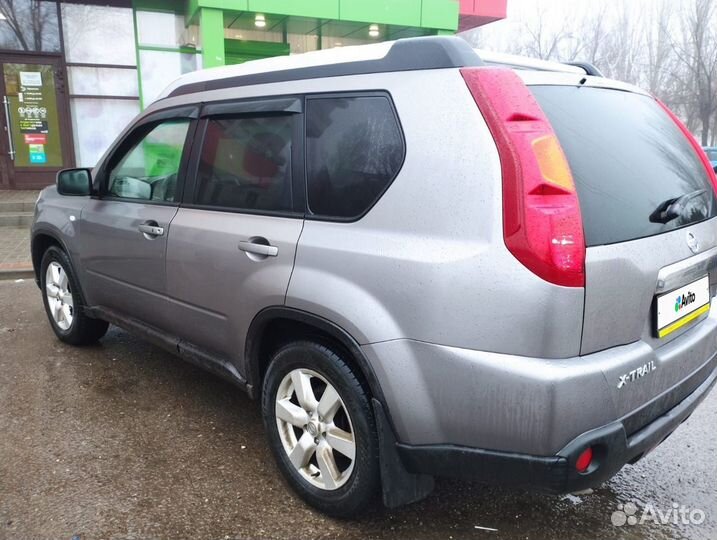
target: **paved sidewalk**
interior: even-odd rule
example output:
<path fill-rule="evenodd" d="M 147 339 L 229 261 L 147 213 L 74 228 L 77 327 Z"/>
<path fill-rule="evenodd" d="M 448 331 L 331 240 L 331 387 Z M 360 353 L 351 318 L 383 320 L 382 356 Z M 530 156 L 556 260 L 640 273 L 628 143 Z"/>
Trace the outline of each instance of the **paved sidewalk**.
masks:
<path fill-rule="evenodd" d="M 39 194 L 39 190 L 0 190 L 0 203 L 7 202 L 26 202 L 35 203 Z"/>
<path fill-rule="evenodd" d="M 31 277 L 32 266 L 30 252 L 30 231 L 29 226 L 0 226 L 0 279 L 5 279 L 25 277 Z M 38 196 L 39 191 L 19 191 L 0 190 L 0 216 L 4 213 L 13 213 L 31 210 Z"/>
<path fill-rule="evenodd" d="M 15 269 L 31 267 L 30 246 L 30 232 L 29 228 L 7 227 L 0 227 L 0 269 Z"/>

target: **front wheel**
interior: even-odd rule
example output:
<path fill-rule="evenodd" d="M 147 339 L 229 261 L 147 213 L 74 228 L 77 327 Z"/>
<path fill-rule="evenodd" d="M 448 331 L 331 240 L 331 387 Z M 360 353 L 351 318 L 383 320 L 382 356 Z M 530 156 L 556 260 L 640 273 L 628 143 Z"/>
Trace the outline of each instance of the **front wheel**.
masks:
<path fill-rule="evenodd" d="M 349 517 L 361 511 L 375 496 L 379 482 L 377 433 L 368 395 L 347 363 L 332 350 L 313 342 L 296 342 L 283 347 L 274 354 L 264 380 L 262 400 L 263 419 L 273 453 L 284 476 L 304 500 L 321 511 L 336 516 Z"/>
<path fill-rule="evenodd" d="M 69 259 L 63 250 L 52 245 L 43 255 L 40 274 L 44 305 L 48 319 L 57 337 L 64 342 L 75 345 L 81 345 L 94 343 L 104 335 L 109 327 L 107 322 L 87 317 L 83 311 L 84 306 L 77 280 L 72 271 Z"/>

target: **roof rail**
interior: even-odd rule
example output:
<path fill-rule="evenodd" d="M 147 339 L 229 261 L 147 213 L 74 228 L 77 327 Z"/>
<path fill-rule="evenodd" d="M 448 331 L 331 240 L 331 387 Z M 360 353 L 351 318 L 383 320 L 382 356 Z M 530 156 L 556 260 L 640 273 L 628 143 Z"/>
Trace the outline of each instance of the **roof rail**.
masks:
<path fill-rule="evenodd" d="M 484 64 L 480 58 L 466 41 L 454 36 L 428 36 L 400 39 L 393 42 L 308 52 L 303 54 L 252 61 L 243 64 L 189 73 L 181 77 L 164 90 L 160 98 L 240 86 L 299 80 L 303 79 L 413 70 L 479 66 Z"/>
<path fill-rule="evenodd" d="M 503 66 L 515 69 L 532 70 L 581 74 L 585 73 L 584 69 L 576 66 L 570 66 L 561 62 L 550 61 L 529 57 L 496 52 L 487 50 L 475 49 L 482 61 L 488 64 Z"/>
<path fill-rule="evenodd" d="M 560 62 L 545 60 L 529 57 L 495 52 L 478 49 L 474 49 L 484 63 L 503 66 L 518 69 L 574 73 L 600 77 L 604 77 L 600 70 L 593 65 L 587 62 Z"/>
<path fill-rule="evenodd" d="M 567 62 L 564 64 L 568 65 L 578 67 L 584 70 L 587 75 L 598 77 L 604 77 L 604 75 L 597 67 L 592 64 L 588 62 L 577 61 L 575 62 Z"/>

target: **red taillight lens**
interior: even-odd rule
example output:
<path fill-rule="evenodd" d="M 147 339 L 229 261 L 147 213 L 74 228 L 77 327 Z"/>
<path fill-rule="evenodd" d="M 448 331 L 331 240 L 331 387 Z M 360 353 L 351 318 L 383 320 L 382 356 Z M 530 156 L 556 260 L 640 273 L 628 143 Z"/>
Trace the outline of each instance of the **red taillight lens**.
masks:
<path fill-rule="evenodd" d="M 587 471 L 590 466 L 592 462 L 593 456 L 593 451 L 592 447 L 588 447 L 579 455 L 575 465 L 577 472 L 583 473 Z"/>
<path fill-rule="evenodd" d="M 461 73 L 496 142 L 501 161 L 503 184 L 504 240 L 508 249 L 521 263 L 542 279 L 558 285 L 573 287 L 584 287 L 585 243 L 579 202 L 570 168 L 550 122 L 529 89 L 511 69 L 482 67 L 461 69 Z"/>
<path fill-rule="evenodd" d="M 672 119 L 685 136 L 690 142 L 706 170 L 708 176 L 716 193 L 717 193 L 717 177 L 708 157 L 698 142 L 686 126 L 682 122 L 663 102 L 656 98 L 655 98 L 658 103 Z"/>

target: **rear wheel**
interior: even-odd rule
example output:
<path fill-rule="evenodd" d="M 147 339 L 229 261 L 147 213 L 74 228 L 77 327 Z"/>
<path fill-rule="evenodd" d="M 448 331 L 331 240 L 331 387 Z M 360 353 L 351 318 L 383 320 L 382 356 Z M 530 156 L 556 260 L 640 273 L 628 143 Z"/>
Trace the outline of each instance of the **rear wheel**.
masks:
<path fill-rule="evenodd" d="M 348 517 L 359 512 L 374 498 L 379 482 L 377 433 L 368 395 L 347 363 L 337 354 L 324 346 L 311 342 L 297 342 L 285 346 L 275 353 L 268 368 L 264 382 L 262 404 L 264 423 L 275 458 L 285 477 L 302 498 L 316 508 L 331 515 Z"/>
<path fill-rule="evenodd" d="M 87 317 L 83 310 L 84 304 L 76 278 L 72 271 L 69 259 L 63 250 L 52 245 L 43 255 L 40 274 L 44 305 L 49 320 L 54 332 L 60 340 L 73 345 L 82 345 L 96 342 L 105 334 L 108 328 L 107 322 Z"/>

